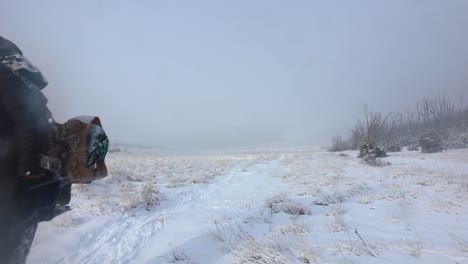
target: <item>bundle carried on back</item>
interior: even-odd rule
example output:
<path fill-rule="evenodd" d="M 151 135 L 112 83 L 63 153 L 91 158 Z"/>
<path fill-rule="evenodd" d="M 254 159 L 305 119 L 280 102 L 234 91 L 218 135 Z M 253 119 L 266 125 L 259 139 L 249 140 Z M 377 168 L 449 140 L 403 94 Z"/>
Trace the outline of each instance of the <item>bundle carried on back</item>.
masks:
<path fill-rule="evenodd" d="M 104 161 L 109 145 L 109 141 L 103 129 L 99 118 L 91 116 L 80 116 L 71 119 L 62 125 L 55 123 L 51 139 L 51 145 L 49 149 L 49 156 L 57 158 L 61 161 L 61 174 L 68 179 L 69 183 L 87 183 L 107 176 L 107 169 Z"/>

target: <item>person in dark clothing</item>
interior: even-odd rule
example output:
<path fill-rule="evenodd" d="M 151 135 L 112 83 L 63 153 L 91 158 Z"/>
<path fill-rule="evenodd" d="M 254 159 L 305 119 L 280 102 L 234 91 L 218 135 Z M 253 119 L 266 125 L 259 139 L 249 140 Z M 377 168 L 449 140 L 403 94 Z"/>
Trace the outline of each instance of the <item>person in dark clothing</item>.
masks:
<path fill-rule="evenodd" d="M 48 171 L 41 168 L 41 160 L 48 152 L 50 132 L 50 114 L 46 106 L 47 100 L 40 90 L 47 86 L 47 82 L 38 69 L 31 65 L 16 45 L 0 36 L 0 263 L 25 263 L 38 223 L 41 219 L 42 211 L 53 210 L 54 203 L 59 191 L 59 183 L 45 184 L 39 184 L 50 175 Z"/>

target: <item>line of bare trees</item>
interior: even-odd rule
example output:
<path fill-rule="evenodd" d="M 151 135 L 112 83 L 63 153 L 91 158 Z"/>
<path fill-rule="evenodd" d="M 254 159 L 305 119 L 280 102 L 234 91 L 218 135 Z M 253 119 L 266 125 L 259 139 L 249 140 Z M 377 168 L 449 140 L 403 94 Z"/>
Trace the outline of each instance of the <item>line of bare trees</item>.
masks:
<path fill-rule="evenodd" d="M 365 107 L 363 118 L 358 121 L 347 138 L 335 137 L 332 140 L 332 151 L 339 151 L 349 149 L 356 149 L 364 142 L 385 147 L 393 144 L 406 145 L 417 144 L 418 138 L 424 133 L 430 130 L 434 130 L 443 133 L 463 133 L 468 132 L 468 106 L 465 102 L 463 94 L 460 94 L 456 104 L 448 95 L 442 95 L 432 98 L 424 98 L 417 103 L 415 107 L 411 108 L 406 108 L 404 112 L 395 112 L 384 115 L 378 112 L 370 111 Z"/>

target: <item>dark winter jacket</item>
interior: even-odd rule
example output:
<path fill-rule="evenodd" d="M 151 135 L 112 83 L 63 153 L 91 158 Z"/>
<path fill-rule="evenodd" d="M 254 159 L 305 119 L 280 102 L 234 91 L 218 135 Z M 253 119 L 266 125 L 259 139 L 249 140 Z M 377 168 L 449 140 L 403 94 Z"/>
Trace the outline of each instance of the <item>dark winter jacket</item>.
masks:
<path fill-rule="evenodd" d="M 2 182 L 7 177 L 21 176 L 36 166 L 39 162 L 41 155 L 47 153 L 49 133 L 48 112 L 46 105 L 47 100 L 41 91 L 47 84 L 47 82 L 38 69 L 33 66 L 22 54 L 21 50 L 13 43 L 1 37 L 0 38 L 0 146 L 4 150 L 0 152 L 0 159 L 2 162 L 0 172 L 4 171 L 6 166 L 12 165 L 16 163 L 15 167 L 8 170 L 14 169 L 16 175 L 0 175 Z M 14 163 L 3 161 L 13 158 L 17 161 Z"/>
<path fill-rule="evenodd" d="M 0 37 L 0 258 L 0 263 L 24 263 L 29 251 L 40 216 L 44 210 L 51 211 L 55 206 L 60 188 L 58 181 L 32 190 L 28 187 L 38 184 L 25 176 L 44 176 L 44 172 L 39 168 L 42 155 L 46 155 L 48 151 L 50 130 L 49 117 L 49 112 L 46 105 L 47 100 L 41 91 L 48 84 L 39 70 L 32 65 L 22 54 L 21 50 L 12 42 Z"/>

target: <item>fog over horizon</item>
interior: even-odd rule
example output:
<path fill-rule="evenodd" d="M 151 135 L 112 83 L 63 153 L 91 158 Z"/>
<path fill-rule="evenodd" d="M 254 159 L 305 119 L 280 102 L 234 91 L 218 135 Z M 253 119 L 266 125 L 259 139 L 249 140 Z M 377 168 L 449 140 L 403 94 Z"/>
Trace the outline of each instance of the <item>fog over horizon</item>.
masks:
<path fill-rule="evenodd" d="M 44 91 L 49 99 L 49 107 L 59 123 L 78 115 L 98 115 L 111 141 L 184 150 L 238 148 L 327 144 L 334 135 L 345 135 L 362 113 L 364 104 L 371 110 L 386 112 L 399 111 L 415 105 L 419 99 L 445 94 L 454 99 L 463 92 L 468 96 L 468 1 L 461 0 L 393 1 L 245 1 L 122 1 L 100 0 L 65 1 L 51 0 L 18 0 L 0 2 L 0 35 L 16 43 L 28 59 L 43 71 L 50 84 Z"/>

